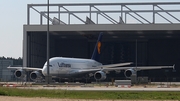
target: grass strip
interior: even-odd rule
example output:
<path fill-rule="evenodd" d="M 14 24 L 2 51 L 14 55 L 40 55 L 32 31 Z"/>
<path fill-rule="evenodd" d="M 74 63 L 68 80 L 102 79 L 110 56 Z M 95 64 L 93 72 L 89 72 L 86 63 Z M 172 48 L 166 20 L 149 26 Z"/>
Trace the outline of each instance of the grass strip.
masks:
<path fill-rule="evenodd" d="M 100 100 L 107 99 L 116 100 L 120 99 L 133 100 L 180 100 L 180 92 L 173 92 L 165 91 L 167 92 L 160 91 L 156 92 L 144 91 L 78 91 L 60 90 L 48 90 L 42 89 L 38 90 L 28 89 L 24 89 L 10 88 L 0 87 L 0 96 L 14 96 L 31 97 L 40 97 L 57 98 L 61 98 L 78 99 L 95 99 Z"/>

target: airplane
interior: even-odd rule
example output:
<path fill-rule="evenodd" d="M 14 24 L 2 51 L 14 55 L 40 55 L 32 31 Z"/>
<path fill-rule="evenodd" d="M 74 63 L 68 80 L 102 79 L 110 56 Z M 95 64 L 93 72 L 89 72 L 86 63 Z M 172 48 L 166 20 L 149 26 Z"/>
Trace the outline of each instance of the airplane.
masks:
<path fill-rule="evenodd" d="M 126 70 L 124 72 L 124 74 L 126 78 L 130 78 L 131 76 L 132 75 L 137 73 L 137 71 L 144 70 L 156 69 L 169 68 L 174 68 L 174 64 L 173 66 L 152 66 L 134 67 L 121 67 L 124 66 L 131 65 L 132 63 L 133 62 L 122 63 L 103 65 L 103 64 L 99 62 L 99 59 L 101 51 L 101 47 L 102 43 L 101 42 L 103 34 L 102 31 L 99 35 L 98 39 L 95 46 L 91 59 L 74 58 L 60 57 L 53 57 L 49 59 L 49 72 L 50 76 L 55 77 L 66 78 L 70 78 L 78 76 L 83 77 L 83 75 L 87 75 L 88 73 L 89 77 L 95 76 L 94 77 L 94 79 L 99 80 L 105 80 L 107 72 L 112 71 Z M 15 74 L 14 72 L 15 77 L 20 78 L 24 77 L 26 75 L 26 71 L 32 71 L 30 74 L 30 79 L 35 81 L 35 80 L 44 78 L 43 77 L 43 76 L 47 76 L 47 61 L 42 68 L 23 67 L 8 67 L 6 68 L 12 69 L 16 69 Z"/>

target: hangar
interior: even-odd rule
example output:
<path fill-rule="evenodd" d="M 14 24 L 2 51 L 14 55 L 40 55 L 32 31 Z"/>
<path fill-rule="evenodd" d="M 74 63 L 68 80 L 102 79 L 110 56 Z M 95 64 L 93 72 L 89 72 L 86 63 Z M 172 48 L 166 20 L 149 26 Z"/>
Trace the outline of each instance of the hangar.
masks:
<path fill-rule="evenodd" d="M 90 58 L 97 38 L 99 33 L 102 32 L 104 33 L 103 38 L 103 42 L 102 46 L 100 62 L 104 64 L 107 64 L 123 62 L 134 62 L 133 66 L 144 66 L 171 65 L 175 64 L 176 70 L 159 70 L 141 71 L 138 76 L 146 76 L 150 77 L 153 81 L 166 81 L 167 79 L 171 81 L 180 81 L 178 72 L 180 72 L 179 65 L 180 67 L 180 33 L 180 21 L 179 17 L 180 13 L 179 5 L 180 7 L 180 2 L 167 2 L 163 3 L 161 2 L 159 3 L 92 3 L 88 4 L 84 3 L 70 4 L 49 4 L 50 8 L 49 15 L 50 13 L 49 21 L 53 23 L 50 26 L 50 57 L 67 57 L 86 58 Z M 42 67 L 46 61 L 46 50 L 47 20 L 47 4 L 27 4 L 27 24 L 24 25 L 23 44 L 23 66 L 34 67 Z"/>

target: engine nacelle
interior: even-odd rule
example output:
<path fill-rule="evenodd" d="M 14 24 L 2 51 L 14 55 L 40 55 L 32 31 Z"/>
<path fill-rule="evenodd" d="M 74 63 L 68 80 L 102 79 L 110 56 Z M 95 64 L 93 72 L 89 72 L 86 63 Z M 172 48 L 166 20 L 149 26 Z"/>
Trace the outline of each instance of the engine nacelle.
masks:
<path fill-rule="evenodd" d="M 42 78 L 42 74 L 41 73 L 37 71 L 34 71 L 30 73 L 30 79 L 32 80 L 41 79 Z"/>
<path fill-rule="evenodd" d="M 98 71 L 94 74 L 94 78 L 97 80 L 105 80 L 106 78 L 106 73 L 105 73 L 102 71 Z"/>
<path fill-rule="evenodd" d="M 132 69 L 127 69 L 124 73 L 124 74 L 126 78 L 130 78 L 131 76 L 131 75 L 135 74 L 136 76 L 136 71 Z"/>
<path fill-rule="evenodd" d="M 23 78 L 25 75 L 26 74 L 24 70 L 18 69 L 20 70 L 16 70 L 14 74 L 15 76 L 15 77 L 19 78 Z"/>

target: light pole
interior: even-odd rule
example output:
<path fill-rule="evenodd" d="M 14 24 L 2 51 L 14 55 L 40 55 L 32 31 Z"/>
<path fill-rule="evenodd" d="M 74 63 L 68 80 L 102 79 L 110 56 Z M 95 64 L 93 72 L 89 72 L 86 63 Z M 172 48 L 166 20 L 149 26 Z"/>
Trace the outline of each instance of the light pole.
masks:
<path fill-rule="evenodd" d="M 49 78 L 50 80 L 49 69 L 49 0 L 47 0 L 47 84 L 50 84 Z"/>

